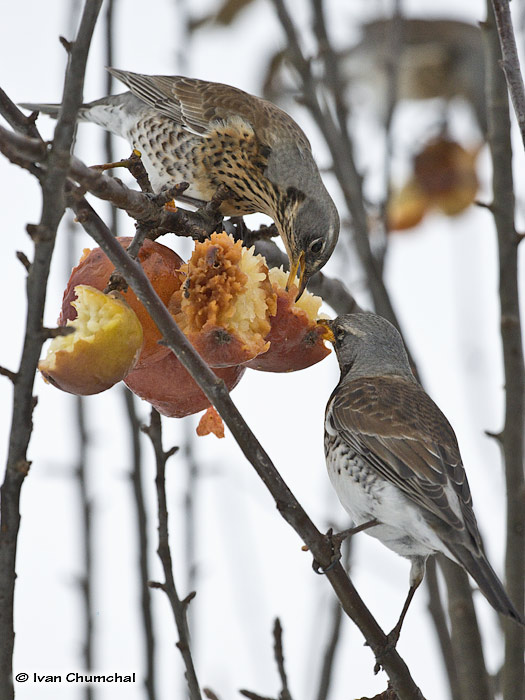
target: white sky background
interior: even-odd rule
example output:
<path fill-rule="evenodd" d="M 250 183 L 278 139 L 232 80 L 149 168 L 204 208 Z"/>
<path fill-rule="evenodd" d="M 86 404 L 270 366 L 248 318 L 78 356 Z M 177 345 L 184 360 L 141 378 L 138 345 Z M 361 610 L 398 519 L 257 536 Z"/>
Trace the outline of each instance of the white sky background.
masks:
<path fill-rule="evenodd" d="M 237 697 L 239 687 L 274 697 L 280 688 L 273 658 L 271 632 L 274 616 L 281 616 L 290 688 L 295 699 L 314 700 L 333 596 L 329 583 L 311 572 L 311 555 L 301 552 L 300 540 L 279 516 L 266 490 L 228 432 L 225 440 L 205 437 L 195 442 L 201 477 L 198 482 L 197 595 L 190 608 L 199 683 L 214 689 L 222 700 Z M 473 207 L 454 220 L 430 215 L 416 231 L 392 237 L 386 265 L 386 282 L 428 391 L 446 413 L 457 432 L 473 494 L 477 516 L 493 566 L 502 573 L 504 524 L 504 489 L 499 451 L 483 431 L 502 429 L 503 394 L 497 294 L 497 263 L 494 227 L 488 211 Z M 39 398 L 29 456 L 33 463 L 22 490 L 22 517 L 17 564 L 15 672 L 59 674 L 82 669 L 79 577 L 81 570 L 78 487 L 73 472 L 76 442 L 72 399 L 36 378 L 35 391 Z M 144 668 L 139 614 L 137 556 L 127 433 L 120 386 L 87 401 L 90 442 L 88 475 L 95 536 L 95 668 L 99 671 L 141 674 Z M 339 377 L 334 354 L 315 367 L 289 375 L 248 372 L 232 397 L 298 499 L 320 529 L 348 523 L 326 476 L 322 446 L 324 406 Z M 59 101 L 66 56 L 58 41 L 59 33 L 73 39 L 69 26 L 70 2 L 24 1 L 4 8 L 0 33 L 1 85 L 14 101 Z M 232 84 L 257 94 L 266 60 L 284 41 L 270 2 L 260 0 L 230 29 L 196 33 L 186 57 L 188 75 Z M 16 371 L 23 337 L 25 306 L 24 270 L 14 255 L 20 249 L 32 258 L 32 245 L 24 226 L 40 220 L 40 190 L 33 178 L 1 157 L 0 168 L 3 202 L 0 213 L 4 272 L 0 280 L 3 324 L 0 364 Z M 146 73 L 180 73 L 175 53 L 186 46 L 174 1 L 117 1 L 115 67 Z M 396 621 L 408 588 L 409 564 L 366 535 L 355 538 L 352 580 L 386 632 Z M 427 699 L 445 700 L 447 696 L 435 635 L 426 611 L 427 593 L 422 585 L 406 620 L 398 648 Z M 373 657 L 355 626 L 345 618 L 332 699 L 372 696 L 386 688 L 386 674 L 372 675 Z M 153 590 L 159 676 L 157 680 L 159 700 L 183 698 L 182 664 L 174 644 L 177 638 L 166 596 Z M 181 454 L 168 462 L 168 493 L 175 578 L 182 598 L 186 593 L 183 505 L 186 471 Z M 328 1 L 330 23 L 339 43 L 357 35 L 356 24 L 389 8 L 389 3 L 355 3 Z M 45 323 L 51 327 L 56 321 L 66 280 L 66 226 L 60 228 L 49 284 Z M 96 31 L 86 73 L 85 100 L 100 98 L 104 89 L 104 26 L 101 20 Z M 488 664 L 495 671 L 503 653 L 495 615 L 480 594 L 476 600 L 481 617 Z M 150 526 L 151 578 L 163 579 L 156 556 L 156 516 L 151 449 L 144 440 L 146 488 Z M 30 683 L 17 686 L 17 699 L 81 699 L 83 687 L 69 684 L 36 687 Z M 102 133 L 96 126 L 81 125 L 76 153 L 89 164 L 104 162 Z M 0 463 L 5 464 L 12 396 L 9 381 L 0 377 Z M 441 14 L 474 21 L 484 20 L 484 2 L 440 1 Z M 95 687 L 95 700 L 142 700 L 145 696 L 140 684 Z M 165 445 L 179 444 L 196 421 L 163 419 Z M 312 123 L 300 106 L 291 109 L 311 139 L 322 166 L 329 162 Z M 357 150 L 364 166 L 379 137 L 368 125 Z M 406 14 L 432 15 L 433 1 L 405 2 Z M 350 289 L 364 302 L 358 270 L 344 274 Z M 326 273 L 339 274 L 349 268 L 342 256 L 326 265 Z M 79 228 L 74 240 L 78 253 L 92 242 Z M 38 123 L 45 138 L 52 135 L 52 122 L 44 117 Z M 306 21 L 307 1 L 288 3 Z M 196 0 L 190 4 L 198 15 L 215 3 Z M 133 234 L 132 221 L 121 217 L 121 236 Z M 117 159 L 129 155 L 129 147 L 119 140 L 115 145 Z M 457 128 L 469 137 L 470 123 L 460 115 Z M 480 159 L 483 183 L 488 183 L 487 154 Z M 413 125 L 406 122 L 398 127 L 404 144 Z M 187 243 L 173 240 L 168 244 L 185 254 Z M 523 166 L 520 142 L 516 139 L 517 163 Z M 340 196 L 332 179 L 325 178 L 336 199 Z M 149 406 L 141 401 L 139 410 L 146 421 Z M 108 221 L 105 204 L 95 204 Z M 479 199 L 490 200 L 485 185 Z"/>

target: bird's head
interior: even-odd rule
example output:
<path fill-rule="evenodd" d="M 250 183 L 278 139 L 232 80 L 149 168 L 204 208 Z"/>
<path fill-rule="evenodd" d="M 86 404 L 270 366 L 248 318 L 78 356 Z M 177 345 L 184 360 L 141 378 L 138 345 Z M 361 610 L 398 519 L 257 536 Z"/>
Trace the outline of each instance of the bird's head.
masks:
<path fill-rule="evenodd" d="M 293 188 L 288 189 L 284 205 L 281 209 L 280 224 L 284 234 L 283 236 L 290 262 L 290 270 L 287 289 L 294 281 L 299 271 L 299 291 L 297 299 L 301 296 L 310 277 L 323 267 L 330 257 L 337 242 L 339 231 L 339 218 L 335 205 L 324 188 L 319 193 L 319 197 L 308 196 Z"/>
<path fill-rule="evenodd" d="M 321 320 L 317 322 L 326 329 L 324 338 L 333 342 L 342 375 L 351 373 L 352 377 L 381 374 L 392 374 L 413 377 L 409 362 L 401 335 L 393 325 L 381 316 L 371 313 L 356 313 L 338 316 L 335 320 Z"/>

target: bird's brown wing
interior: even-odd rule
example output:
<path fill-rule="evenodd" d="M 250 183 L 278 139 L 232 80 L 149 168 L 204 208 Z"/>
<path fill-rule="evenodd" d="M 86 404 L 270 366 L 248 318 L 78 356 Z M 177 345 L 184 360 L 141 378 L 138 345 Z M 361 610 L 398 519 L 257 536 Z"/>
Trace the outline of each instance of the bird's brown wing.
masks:
<path fill-rule="evenodd" d="M 215 122 L 229 119 L 234 116 L 239 116 L 251 125 L 262 142 L 272 146 L 273 135 L 280 130 L 289 133 L 297 144 L 309 151 L 310 145 L 307 138 L 291 117 L 274 105 L 234 87 L 219 83 L 210 82 L 178 76 L 150 76 L 109 68 L 109 72 L 126 85 L 135 96 L 187 129 L 198 134 L 205 134 Z"/>
<path fill-rule="evenodd" d="M 361 454 L 369 466 L 383 478 L 397 487 L 412 501 L 434 516 L 431 520 L 437 524 L 441 521 L 458 533 L 460 540 L 474 540 L 476 548 L 482 546 L 472 506 L 471 495 L 454 431 L 438 407 L 417 383 L 398 377 L 382 377 L 362 378 L 340 384 L 332 396 L 327 409 L 330 422 L 349 445 Z M 451 500 L 450 487 L 457 496 L 460 512 Z"/>

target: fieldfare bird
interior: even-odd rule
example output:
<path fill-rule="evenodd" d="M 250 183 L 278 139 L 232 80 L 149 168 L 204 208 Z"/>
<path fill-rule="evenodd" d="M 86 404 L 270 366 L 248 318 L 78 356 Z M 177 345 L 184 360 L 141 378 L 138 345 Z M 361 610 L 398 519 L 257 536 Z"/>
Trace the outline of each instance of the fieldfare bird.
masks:
<path fill-rule="evenodd" d="M 262 211 L 273 219 L 285 245 L 290 262 L 289 285 L 299 271 L 299 297 L 309 278 L 327 262 L 336 244 L 339 231 L 339 217 L 335 206 L 322 181 L 307 138 L 301 129 L 289 115 L 271 103 L 230 86 L 183 77 L 150 76 L 108 68 L 109 72 L 127 86 L 130 91 L 86 104 L 79 109 L 79 120 L 95 123 L 126 140 L 139 151 L 155 192 L 179 179 L 189 182 L 190 186 L 181 198 L 197 205 L 210 200 L 222 183 L 232 194 L 222 203 L 221 213 L 229 217 Z M 27 108 L 57 116 L 59 105 L 22 104 Z"/>
<path fill-rule="evenodd" d="M 361 41 L 340 55 L 342 70 L 351 87 L 357 83 L 373 91 L 374 106 L 384 120 L 388 112 L 388 93 L 395 74 L 395 97 L 399 99 L 420 100 L 441 98 L 448 102 L 457 97 L 464 99 L 471 107 L 483 134 L 487 131 L 486 102 L 484 88 L 484 65 L 482 36 L 479 26 L 455 20 L 394 17 L 390 19 L 381 18 L 364 25 Z"/>
<path fill-rule="evenodd" d="M 487 599 L 496 610 L 524 625 L 525 619 L 515 608 L 486 558 L 472 505 L 472 499 L 455 434 L 447 419 L 413 376 L 400 334 L 388 321 L 373 313 L 356 313 L 321 322 L 328 330 L 327 335 L 334 344 L 342 376 L 327 404 L 325 423 L 325 452 L 329 476 L 341 503 L 355 523 L 395 552 L 411 561 L 409 593 L 398 622 L 388 637 L 395 644 L 411 600 L 424 575 L 427 556 L 440 552 L 461 566 L 472 576 Z"/>

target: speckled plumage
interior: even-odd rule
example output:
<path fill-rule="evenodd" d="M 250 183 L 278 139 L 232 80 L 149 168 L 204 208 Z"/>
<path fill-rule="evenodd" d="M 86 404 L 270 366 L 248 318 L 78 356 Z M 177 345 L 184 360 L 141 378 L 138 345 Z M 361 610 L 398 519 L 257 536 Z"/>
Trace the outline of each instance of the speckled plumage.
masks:
<path fill-rule="evenodd" d="M 334 344 L 341 370 L 341 379 L 327 403 L 325 426 L 325 451 L 329 476 L 341 502 L 357 526 L 376 519 L 378 524 L 365 530 L 395 552 L 411 560 L 411 591 L 399 623 L 399 628 L 413 593 L 423 578 L 427 556 L 440 552 L 459 564 L 473 577 L 488 600 L 496 610 L 524 624 L 523 616 L 517 612 L 485 556 L 472 505 L 472 499 L 455 434 L 447 419 L 413 376 L 401 338 L 396 329 L 379 315 L 362 313 L 338 317 L 327 324 L 334 336 Z"/>
<path fill-rule="evenodd" d="M 285 245 L 293 271 L 301 267 L 301 292 L 309 277 L 322 267 L 330 257 L 338 238 L 339 220 L 335 206 L 322 181 L 307 137 L 291 117 L 273 104 L 230 86 L 177 76 L 150 76 L 113 69 L 107 69 L 129 88 L 130 92 L 104 98 L 82 106 L 78 119 L 93 122 L 124 138 L 139 151 L 155 191 L 182 179 L 191 185 L 182 199 L 196 203 L 209 201 L 221 184 L 227 185 L 233 194 L 221 205 L 221 212 L 228 216 L 260 212 L 267 214 L 274 220 Z M 57 105 L 26 104 L 28 108 L 40 110 L 56 117 Z"/>

